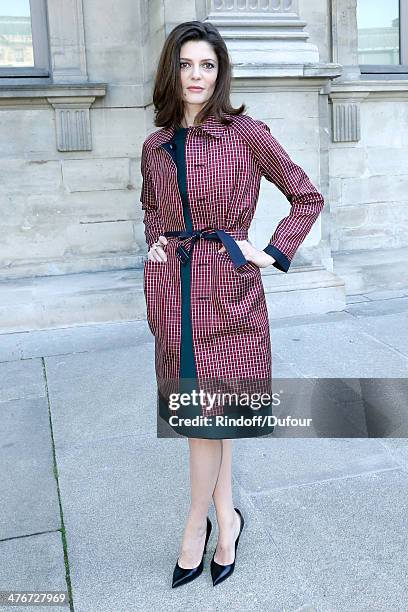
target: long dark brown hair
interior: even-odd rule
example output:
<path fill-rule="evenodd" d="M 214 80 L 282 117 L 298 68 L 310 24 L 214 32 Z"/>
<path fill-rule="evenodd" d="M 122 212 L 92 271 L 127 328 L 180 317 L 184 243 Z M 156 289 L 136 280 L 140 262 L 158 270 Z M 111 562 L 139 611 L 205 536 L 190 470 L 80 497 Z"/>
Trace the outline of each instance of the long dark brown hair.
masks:
<path fill-rule="evenodd" d="M 180 49 L 185 42 L 192 40 L 204 40 L 212 46 L 218 60 L 219 67 L 214 91 L 211 97 L 196 116 L 195 125 L 204 122 L 209 115 L 213 114 L 217 120 L 224 124 L 231 123 L 223 114 L 239 115 L 243 113 L 246 108 L 245 103 L 236 109 L 232 107 L 230 100 L 230 91 L 232 71 L 228 50 L 224 41 L 216 27 L 211 24 L 198 21 L 188 21 L 180 24 L 173 29 L 166 39 L 159 60 L 155 80 L 153 94 L 153 102 L 155 109 L 155 126 L 162 127 L 180 126 L 184 115 L 184 103 L 182 97 L 182 92 L 180 74 Z"/>

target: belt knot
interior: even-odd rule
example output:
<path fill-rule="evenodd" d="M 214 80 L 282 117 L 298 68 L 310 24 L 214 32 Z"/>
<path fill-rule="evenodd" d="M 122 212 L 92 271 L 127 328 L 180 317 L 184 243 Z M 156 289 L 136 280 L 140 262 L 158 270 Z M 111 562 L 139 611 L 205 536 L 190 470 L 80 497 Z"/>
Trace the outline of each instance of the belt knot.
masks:
<path fill-rule="evenodd" d="M 168 237 L 173 236 L 186 243 L 191 240 L 191 247 L 187 250 L 184 244 L 179 244 L 176 250 L 176 255 L 184 266 L 190 259 L 195 242 L 199 239 L 214 240 L 221 242 L 230 256 L 234 266 L 236 269 L 246 264 L 247 262 L 240 248 L 232 236 L 226 231 L 216 228 L 205 228 L 205 229 L 189 231 L 172 231 L 164 232 L 164 236 Z"/>

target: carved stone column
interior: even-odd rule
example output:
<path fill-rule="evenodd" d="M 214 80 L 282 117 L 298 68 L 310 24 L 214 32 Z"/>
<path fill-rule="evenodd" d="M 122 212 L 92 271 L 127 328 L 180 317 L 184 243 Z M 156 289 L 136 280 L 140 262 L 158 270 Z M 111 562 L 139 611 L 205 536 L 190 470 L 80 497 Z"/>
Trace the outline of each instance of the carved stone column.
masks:
<path fill-rule="evenodd" d="M 47 100 L 54 107 L 56 114 L 56 133 L 57 149 L 64 152 L 73 151 L 92 151 L 92 141 L 90 115 L 90 108 L 95 100 L 92 90 L 94 85 L 98 88 L 97 95 L 101 96 L 101 89 L 97 84 L 90 84 L 89 91 L 80 86 L 88 84 L 83 7 L 83 0 L 65 0 L 58 2 L 54 0 L 48 0 L 47 4 L 49 28 L 50 50 L 52 65 L 53 85 L 66 86 L 66 95 L 61 95 L 60 91 L 56 90 L 55 95 L 47 96 Z"/>
<path fill-rule="evenodd" d="M 84 82 L 88 80 L 86 60 L 84 25 L 82 0 L 64 0 L 60 2 L 49 1 L 47 5 L 50 37 L 50 49 L 52 64 L 53 81 L 57 83 L 78 82 Z"/>
<path fill-rule="evenodd" d="M 331 0 L 333 61 L 340 63 L 343 67 L 342 74 L 338 77 L 336 82 L 343 81 L 360 80 L 360 71 L 358 57 L 358 36 L 356 10 L 356 0 Z"/>
<path fill-rule="evenodd" d="M 360 140 L 360 103 L 368 95 L 363 92 L 353 92 L 347 84 L 358 83 L 361 76 L 358 57 L 358 33 L 356 12 L 356 0 L 331 0 L 333 60 L 342 64 L 343 68 L 342 74 L 333 81 L 329 99 L 332 104 L 332 126 L 333 142 L 356 142 Z M 343 84 L 346 85 L 343 90 Z"/>
<path fill-rule="evenodd" d="M 298 0 L 207 0 L 199 18 L 206 18 L 216 26 L 227 43 L 236 74 L 249 70 L 256 71 L 258 76 L 293 76 L 303 74 L 303 65 L 319 62 L 318 48 L 307 40 L 309 36 L 304 30 L 306 23 L 300 19 L 298 9 Z"/>

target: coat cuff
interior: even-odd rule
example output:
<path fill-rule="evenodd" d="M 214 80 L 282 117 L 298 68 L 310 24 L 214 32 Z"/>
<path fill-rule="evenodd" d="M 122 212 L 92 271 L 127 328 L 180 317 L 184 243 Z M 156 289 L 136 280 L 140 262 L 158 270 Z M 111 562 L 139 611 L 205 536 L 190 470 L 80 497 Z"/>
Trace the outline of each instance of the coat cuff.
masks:
<path fill-rule="evenodd" d="M 276 247 L 271 244 L 269 244 L 262 250 L 271 256 L 276 260 L 272 265 L 282 271 L 287 272 L 291 264 L 291 261 Z"/>

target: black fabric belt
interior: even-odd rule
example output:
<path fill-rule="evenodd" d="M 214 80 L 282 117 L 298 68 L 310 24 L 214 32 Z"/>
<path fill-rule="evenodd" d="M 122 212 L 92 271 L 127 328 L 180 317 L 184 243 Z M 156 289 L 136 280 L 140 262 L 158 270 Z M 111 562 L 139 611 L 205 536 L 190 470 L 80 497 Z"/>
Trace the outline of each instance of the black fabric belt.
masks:
<path fill-rule="evenodd" d="M 232 236 L 223 230 L 222 229 L 213 229 L 208 229 L 189 231 L 172 231 L 164 232 L 164 237 L 176 237 L 180 240 L 192 243 L 189 249 L 185 249 L 185 244 L 179 244 L 176 250 L 176 254 L 182 264 L 186 264 L 190 259 L 194 245 L 198 239 L 212 240 L 221 241 L 226 250 L 229 254 L 235 268 L 238 268 L 247 263 L 247 262 L 240 248 Z"/>

